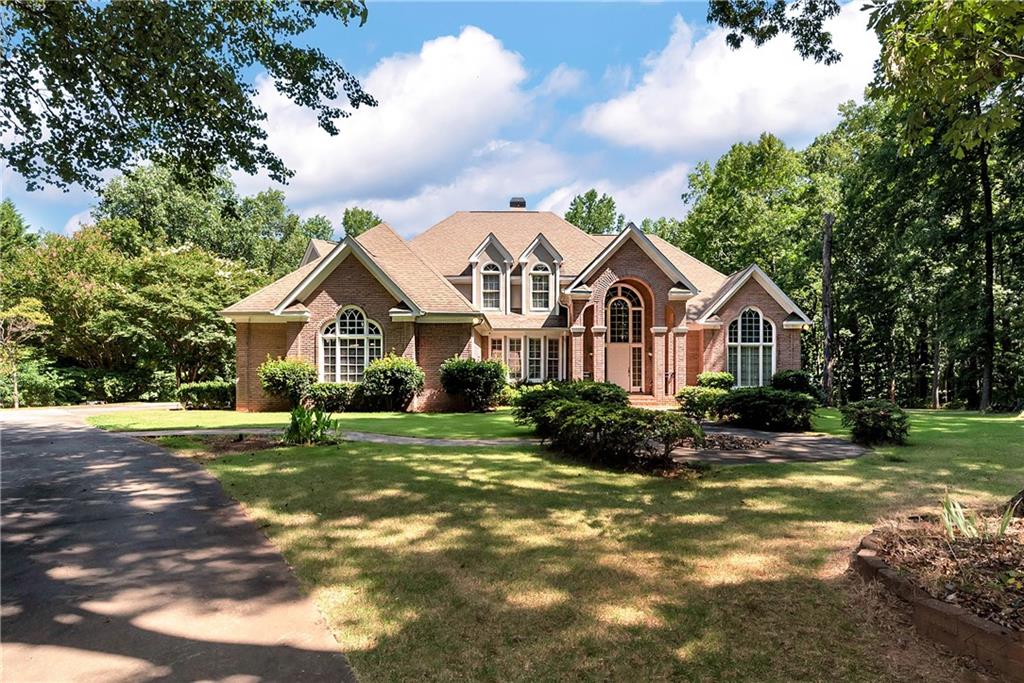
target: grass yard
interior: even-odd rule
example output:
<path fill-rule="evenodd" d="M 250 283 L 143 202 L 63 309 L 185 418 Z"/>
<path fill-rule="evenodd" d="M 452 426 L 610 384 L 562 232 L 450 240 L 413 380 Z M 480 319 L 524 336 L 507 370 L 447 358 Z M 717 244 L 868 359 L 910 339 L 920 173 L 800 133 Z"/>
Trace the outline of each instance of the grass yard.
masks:
<path fill-rule="evenodd" d="M 510 410 L 506 408 L 488 413 L 339 413 L 334 415 L 344 430 L 394 435 L 462 439 L 478 438 L 531 437 L 531 430 L 514 422 Z M 237 428 L 239 429 L 279 427 L 283 429 L 288 423 L 289 415 L 285 412 L 249 413 L 221 410 L 186 410 L 142 409 L 144 410 L 106 413 L 86 418 L 90 424 L 111 431 L 144 431 L 166 429 Z"/>
<path fill-rule="evenodd" d="M 935 508 L 945 489 L 971 504 L 1000 502 L 1019 489 L 1024 478 L 1024 419 L 953 412 L 912 413 L 911 446 L 886 448 L 853 461 L 719 468 L 697 481 L 652 478 L 597 470 L 561 461 L 537 449 L 435 449 L 348 443 L 331 447 L 279 449 L 221 457 L 206 464 L 281 549 L 317 602 L 362 681 L 423 680 L 942 680 L 956 676 L 955 662 L 939 656 L 905 628 L 891 628 L 887 611 L 871 617 L 872 600 L 844 575 L 850 549 L 880 516 L 916 508 Z M 819 420 L 818 429 L 837 432 L 837 414 L 828 412 Z M 166 445 L 186 450 L 196 444 L 177 438 Z"/>

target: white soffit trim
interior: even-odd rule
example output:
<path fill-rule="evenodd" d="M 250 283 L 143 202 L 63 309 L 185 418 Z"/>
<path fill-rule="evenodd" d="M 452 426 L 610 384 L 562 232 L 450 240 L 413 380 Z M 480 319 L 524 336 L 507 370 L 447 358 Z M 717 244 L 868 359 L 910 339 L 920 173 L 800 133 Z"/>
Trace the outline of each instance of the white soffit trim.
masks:
<path fill-rule="evenodd" d="M 233 322 L 254 322 L 269 323 L 304 322 L 310 319 L 309 311 L 283 313 L 279 315 L 266 312 L 230 312 L 220 311 L 219 315 Z"/>
<path fill-rule="evenodd" d="M 725 303 L 733 297 L 748 280 L 754 278 L 787 313 L 794 314 L 800 317 L 802 325 L 811 325 L 812 321 L 771 279 L 757 264 L 750 264 L 743 275 L 737 279 L 728 290 L 716 298 L 715 302 L 704 312 L 697 322 L 703 324 L 707 324 L 708 319 L 717 313 Z"/>
<path fill-rule="evenodd" d="M 489 244 L 494 244 L 498 250 L 506 264 L 511 264 L 513 261 L 513 256 L 498 239 L 493 233 L 489 233 L 473 252 L 468 259 L 469 263 L 474 264 L 478 262 L 481 256 Z"/>
<path fill-rule="evenodd" d="M 543 245 L 547 251 L 551 254 L 555 263 L 561 264 L 564 260 L 560 253 L 556 250 L 547 238 L 542 233 L 538 233 L 532 242 L 525 249 L 518 259 L 521 264 L 526 263 L 531 253 L 536 249 L 538 245 Z"/>
<path fill-rule="evenodd" d="M 683 284 L 695 295 L 700 291 L 653 243 L 634 223 L 630 222 L 623 231 L 619 233 L 573 281 L 567 288 L 571 291 L 584 284 L 588 278 L 630 239 L 634 240 L 637 244 L 659 267 L 673 282 L 679 282 Z"/>
<path fill-rule="evenodd" d="M 346 237 L 325 257 L 315 269 L 311 272 L 273 309 L 273 313 L 279 315 L 292 303 L 305 297 L 317 286 L 351 253 L 395 298 L 405 303 L 414 314 L 420 315 L 424 312 L 415 303 L 379 266 L 358 242 L 354 239 Z"/>

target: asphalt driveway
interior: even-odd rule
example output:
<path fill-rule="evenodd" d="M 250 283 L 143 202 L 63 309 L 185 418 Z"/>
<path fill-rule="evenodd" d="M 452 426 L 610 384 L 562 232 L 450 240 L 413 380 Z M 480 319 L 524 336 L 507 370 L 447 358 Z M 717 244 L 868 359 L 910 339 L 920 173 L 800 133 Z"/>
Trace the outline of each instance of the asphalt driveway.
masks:
<path fill-rule="evenodd" d="M 346 661 L 310 599 L 302 595 L 284 560 L 213 478 L 199 466 L 134 438 L 109 434 L 83 425 L 84 410 L 47 409 L 0 412 L 2 536 L 0 587 L 2 594 L 2 642 L 0 660 L 3 681 L 229 680 L 234 681 L 355 680 Z"/>

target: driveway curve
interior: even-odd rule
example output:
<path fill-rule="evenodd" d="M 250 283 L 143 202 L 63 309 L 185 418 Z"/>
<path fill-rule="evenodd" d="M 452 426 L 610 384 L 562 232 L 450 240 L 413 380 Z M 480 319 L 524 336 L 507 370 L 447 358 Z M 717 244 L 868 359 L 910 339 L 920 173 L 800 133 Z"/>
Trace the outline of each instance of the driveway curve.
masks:
<path fill-rule="evenodd" d="M 30 409 L 0 412 L 2 472 L 2 567 L 0 571 L 3 643 L 0 652 L 3 681 L 126 681 L 130 680 L 355 681 L 353 673 L 311 600 L 303 595 L 282 556 L 202 467 L 138 439 L 108 433 L 82 424 L 88 409 Z"/>

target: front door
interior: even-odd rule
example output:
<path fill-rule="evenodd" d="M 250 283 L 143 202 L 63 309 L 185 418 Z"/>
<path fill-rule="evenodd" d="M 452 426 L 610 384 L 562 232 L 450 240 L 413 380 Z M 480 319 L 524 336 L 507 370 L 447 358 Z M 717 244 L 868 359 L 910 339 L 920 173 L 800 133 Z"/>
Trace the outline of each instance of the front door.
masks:
<path fill-rule="evenodd" d="M 636 291 L 629 287 L 623 285 L 610 288 L 606 298 L 607 339 L 606 346 L 606 380 L 616 384 L 631 392 L 639 392 L 643 390 L 644 377 L 643 362 L 643 311 L 642 300 Z"/>

